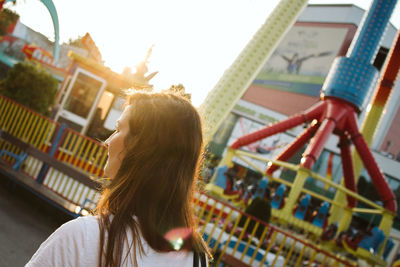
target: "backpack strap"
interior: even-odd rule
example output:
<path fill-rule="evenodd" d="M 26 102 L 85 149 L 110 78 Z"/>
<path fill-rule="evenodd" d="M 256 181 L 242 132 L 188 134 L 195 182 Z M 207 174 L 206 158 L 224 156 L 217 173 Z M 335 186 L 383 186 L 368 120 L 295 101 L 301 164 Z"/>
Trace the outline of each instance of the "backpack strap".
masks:
<path fill-rule="evenodd" d="M 199 267 L 199 255 L 200 257 L 201 267 L 207 267 L 206 258 L 206 256 L 204 252 L 200 253 L 196 252 L 198 251 L 193 251 L 193 267 Z"/>
<path fill-rule="evenodd" d="M 201 266 L 203 267 L 207 267 L 206 260 L 206 256 L 204 252 L 203 251 L 200 255 Z"/>
<path fill-rule="evenodd" d="M 197 252 L 195 251 L 193 251 L 193 267 L 199 267 L 199 257 Z"/>

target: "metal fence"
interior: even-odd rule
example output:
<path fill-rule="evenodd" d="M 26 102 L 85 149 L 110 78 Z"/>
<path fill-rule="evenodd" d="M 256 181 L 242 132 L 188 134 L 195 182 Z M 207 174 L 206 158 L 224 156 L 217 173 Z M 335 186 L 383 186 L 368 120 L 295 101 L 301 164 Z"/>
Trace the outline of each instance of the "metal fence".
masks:
<path fill-rule="evenodd" d="M 354 266 L 353 264 L 338 256 L 325 251 L 293 233 L 287 232 L 259 220 L 228 204 L 208 195 L 198 193 L 194 201 L 195 210 L 198 220 L 198 228 L 215 255 L 215 264 L 227 263 L 233 266 L 238 263 L 253 266 L 316 266 Z M 101 143 L 82 135 L 71 129 L 65 128 L 59 124 L 7 98 L 0 96 L 0 128 L 21 140 L 49 154 L 58 160 L 84 172 L 94 179 L 101 181 L 103 173 L 103 168 L 106 161 L 107 151 Z M 28 156 L 20 170 L 50 190 L 56 193 L 67 201 L 79 207 L 78 213 L 83 209 L 91 209 L 95 207 L 99 197 L 99 192 L 82 184 L 73 178 L 62 173 L 53 168 L 46 168 L 45 164 L 36 158 Z M 19 148 L 9 143 L 0 140 L 0 150 L 6 150 L 16 154 L 22 153 Z M 13 165 L 15 159 L 5 154 L 1 159 Z"/>
<path fill-rule="evenodd" d="M 195 206 L 196 214 L 199 219 L 199 224 L 198 228 L 204 239 L 216 256 L 215 262 L 217 266 L 222 262 L 228 263 L 232 262 L 239 261 L 250 266 L 356 266 L 356 264 L 344 258 L 328 252 L 320 248 L 316 245 L 308 241 L 306 237 L 300 236 L 296 233 L 283 230 L 277 227 L 259 220 L 252 216 L 247 214 L 231 205 L 206 194 L 197 194 L 195 201 Z"/>
<path fill-rule="evenodd" d="M 19 104 L 3 96 L 0 96 L 0 128 L 21 140 L 54 157 L 60 161 L 72 166 L 77 169 L 86 173 L 94 180 L 101 180 L 102 172 L 107 156 L 107 152 L 104 146 L 99 142 L 91 139 L 71 129 L 63 127 L 58 123 Z M 22 171 L 68 201 L 76 205 L 81 206 L 85 203 L 89 209 L 94 208 L 99 196 L 97 191 L 84 185 L 53 168 L 46 168 L 41 160 L 28 155 L 22 167 Z M 0 150 L 6 150 L 18 155 L 22 152 L 18 147 L 6 142 L 0 140 Z M 12 164 L 15 162 L 15 158 L 5 154 L 2 159 Z"/>

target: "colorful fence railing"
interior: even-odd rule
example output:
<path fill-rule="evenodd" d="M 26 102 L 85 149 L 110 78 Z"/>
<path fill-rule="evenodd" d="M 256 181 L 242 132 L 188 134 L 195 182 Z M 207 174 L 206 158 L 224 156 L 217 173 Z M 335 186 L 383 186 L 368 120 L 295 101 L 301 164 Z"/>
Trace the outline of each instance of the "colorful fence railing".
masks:
<path fill-rule="evenodd" d="M 0 96 L 0 128 L 21 140 L 39 149 L 44 152 L 49 153 L 60 161 L 72 166 L 86 173 L 95 180 L 100 180 L 102 176 L 102 170 L 106 160 L 107 152 L 105 148 L 101 143 L 82 135 L 71 129 L 62 127 L 59 123 L 53 121 L 3 96 Z M 28 156 L 23 165 L 22 171 L 34 179 L 39 180 L 44 185 L 68 201 L 79 206 L 83 203 L 87 203 L 87 208 L 94 208 L 96 202 L 99 196 L 97 191 L 79 183 L 71 177 L 65 175 L 53 168 L 49 168 L 44 171 L 44 164 L 38 159 Z M 0 150 L 7 150 L 15 154 L 20 154 L 19 148 L 10 144 L 0 140 Z M 2 159 L 12 164 L 14 163 L 14 158 L 5 155 Z"/>
<path fill-rule="evenodd" d="M 86 173 L 94 179 L 96 180 L 100 180 L 103 174 L 102 170 L 107 157 L 107 152 L 104 146 L 100 143 L 78 133 L 70 129 L 66 129 L 63 133 L 62 137 L 58 145 L 54 156 L 60 161 L 69 164 Z M 70 177 L 67 177 L 56 170 L 50 167 L 42 183 L 47 186 L 70 201 L 81 206 L 85 201 L 87 204 L 86 208 L 94 208 L 99 196 L 97 191 L 81 184 L 77 181 Z"/>
<path fill-rule="evenodd" d="M 387 210 L 382 206 L 348 189 L 344 186 L 340 185 L 313 172 L 307 171 L 305 174 L 307 179 L 313 179 L 336 191 L 341 191 L 357 200 L 363 206 L 359 207 L 349 208 L 327 196 L 301 187 L 300 192 L 309 199 L 306 205 L 303 202 L 303 211 L 296 210 L 306 198 L 299 198 L 295 206 L 288 208 L 289 212 L 283 212 L 287 205 L 284 201 L 282 206 L 274 205 L 275 199 L 271 201 L 272 210 L 271 214 L 276 223 L 285 228 L 296 229 L 300 232 L 307 233 L 307 238 L 315 243 L 319 243 L 323 250 L 329 250 L 333 249 L 347 253 L 352 256 L 375 266 L 386 266 L 395 253 L 393 241 L 395 234 L 384 234 L 381 228 L 364 236 L 362 240 L 366 242 L 352 243 L 354 239 L 350 236 L 345 242 L 339 238 L 329 238 L 332 242 L 320 242 L 320 238 L 329 225 L 336 228 L 334 233 L 343 233 L 346 235 L 347 228 L 341 229 L 341 221 L 329 223 L 329 214 L 327 210 L 330 206 L 337 206 L 344 210 L 351 211 L 351 214 L 372 214 L 381 221 L 382 226 L 385 218 L 390 219 L 391 212 Z M 246 163 L 261 174 L 265 175 L 265 170 L 261 169 L 259 164 L 255 164 L 255 161 L 268 165 L 273 164 L 278 166 L 285 170 L 289 170 L 297 173 L 301 170 L 300 166 L 285 162 L 279 161 L 272 161 L 257 154 L 241 150 L 232 150 L 229 152 L 236 159 Z M 229 200 L 232 205 L 236 207 L 243 207 L 243 201 L 238 194 L 234 195 L 225 195 L 223 186 L 224 182 L 217 179 L 220 173 L 223 173 L 227 165 L 223 165 L 218 167 L 210 183 L 205 188 L 207 193 L 220 199 Z M 276 189 L 275 196 L 282 197 L 286 189 L 292 190 L 294 184 L 288 180 L 272 176 L 267 176 L 267 182 L 273 182 L 281 185 Z M 320 202 L 321 205 L 309 205 L 311 197 Z M 369 235 L 373 235 L 374 242 L 368 242 Z M 278 190 L 284 188 L 279 195 Z M 318 217 L 319 213 L 323 217 Z M 393 252 L 392 256 L 388 256 Z"/>
<path fill-rule="evenodd" d="M 306 241 L 292 233 L 286 232 L 274 226 L 264 223 L 232 206 L 206 194 L 197 194 L 194 204 L 199 222 L 198 228 L 207 243 L 216 255 L 216 263 L 224 262 L 234 266 L 233 261 L 244 263 L 253 266 L 302 266 L 306 265 L 311 266 L 316 263 L 322 266 L 353 266 L 352 264 L 337 256 L 327 252 Z M 0 96 L 0 128 L 21 140 L 49 154 L 58 160 L 67 164 L 87 174 L 95 180 L 101 181 L 103 168 L 107 157 L 107 152 L 104 146 L 100 143 L 63 126 L 7 98 Z M 52 167 L 46 168 L 45 164 L 38 159 L 28 156 L 20 170 L 42 185 L 78 208 L 75 212 L 80 213 L 82 209 L 93 209 L 98 200 L 99 194 L 96 190 L 88 187 Z M 16 154 L 20 153 L 19 148 L 0 139 L 0 150 L 6 150 Z M 13 164 L 15 159 L 6 155 L 1 159 Z"/>
<path fill-rule="evenodd" d="M 357 266 L 343 258 L 328 252 L 307 241 L 306 237 L 285 231 L 261 221 L 224 202 L 205 194 L 197 194 L 195 201 L 196 214 L 199 219 L 199 231 L 216 256 L 215 260 L 218 265 L 222 261 L 229 264 L 233 261 L 239 261 L 250 266 Z"/>
<path fill-rule="evenodd" d="M 0 128 L 23 141 L 45 152 L 48 148 L 51 142 L 51 138 L 56 130 L 59 126 L 59 124 L 21 105 L 2 96 L 0 96 Z M 19 149 L 15 146 L 5 143 L 0 140 L 0 149 L 6 149 L 14 153 L 20 153 Z M 40 169 L 38 163 L 30 162 L 27 172 L 33 175 Z M 6 157 L 5 159 L 11 162 L 15 160 L 10 157 Z M 31 162 L 34 159 L 30 159 Z"/>

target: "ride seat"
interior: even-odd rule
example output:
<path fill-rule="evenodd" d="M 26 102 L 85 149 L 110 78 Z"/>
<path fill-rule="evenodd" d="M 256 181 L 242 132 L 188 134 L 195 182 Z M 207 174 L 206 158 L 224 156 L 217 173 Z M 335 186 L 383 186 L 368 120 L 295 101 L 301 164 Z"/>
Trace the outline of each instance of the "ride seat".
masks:
<path fill-rule="evenodd" d="M 313 220 L 312 224 L 318 227 L 323 228 L 329 211 L 329 203 L 325 201 L 325 203 L 324 201 L 319 209 L 317 214 Z"/>
<path fill-rule="evenodd" d="M 226 200 L 233 200 L 237 198 L 238 198 L 238 194 L 228 195 L 224 194 L 224 191 L 227 187 L 227 178 L 225 174 L 228 170 L 228 166 L 226 165 L 222 165 L 217 168 L 215 181 L 212 183 L 208 183 L 205 187 L 206 192 L 208 192 L 213 195 Z"/>
<path fill-rule="evenodd" d="M 392 250 L 394 246 L 395 245 L 393 240 L 391 239 L 393 238 L 388 238 L 386 245 L 384 250 L 383 257 L 386 262 L 387 258 Z"/>
<path fill-rule="evenodd" d="M 311 196 L 307 194 L 300 200 L 300 202 L 296 211 L 294 215 L 294 217 L 298 218 L 299 219 L 304 220 L 304 219 L 306 215 L 311 198 Z"/>
<path fill-rule="evenodd" d="M 281 184 L 277 189 L 273 198 L 271 202 L 271 204 L 272 208 L 277 209 L 278 209 L 282 208 L 283 198 L 284 200 L 284 195 L 286 188 L 287 187 L 283 184 Z"/>
<path fill-rule="evenodd" d="M 219 166 L 216 171 L 216 178 L 214 183 L 215 185 L 220 187 L 224 189 L 226 189 L 226 183 L 227 177 L 226 179 L 225 173 L 227 172 L 228 168 L 227 164 L 222 166 Z"/>
<path fill-rule="evenodd" d="M 268 185 L 268 179 L 269 178 L 265 177 L 258 182 L 256 191 L 252 197 L 252 199 L 254 199 L 258 197 L 263 198 L 264 198 L 266 189 Z"/>
<path fill-rule="evenodd" d="M 373 227 L 370 234 L 366 234 L 364 238 L 362 239 L 358 245 L 358 247 L 365 249 L 368 251 L 372 248 L 374 252 L 374 254 L 377 254 L 378 251 L 380 246 L 384 240 L 385 238 L 383 231 L 376 226 L 374 227 Z"/>

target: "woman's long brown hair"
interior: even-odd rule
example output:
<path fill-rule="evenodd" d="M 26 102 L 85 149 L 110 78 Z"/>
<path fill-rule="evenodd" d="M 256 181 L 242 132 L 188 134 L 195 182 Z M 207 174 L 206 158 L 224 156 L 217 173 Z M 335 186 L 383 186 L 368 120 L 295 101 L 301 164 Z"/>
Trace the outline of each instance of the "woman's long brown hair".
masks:
<path fill-rule="evenodd" d="M 140 234 L 154 250 L 161 252 L 174 251 L 173 247 L 164 236 L 168 231 L 179 228 L 185 228 L 191 231 L 190 237 L 186 239 L 183 248 L 200 252 L 205 252 L 210 258 L 211 256 L 200 235 L 196 232 L 192 204 L 192 200 L 196 185 L 196 181 L 203 152 L 203 142 L 201 120 L 196 110 L 186 99 L 171 93 L 147 93 L 139 92 L 130 96 L 127 103 L 131 105 L 129 119 L 130 135 L 125 139 L 126 147 L 126 154 L 116 175 L 104 189 L 96 211 L 99 216 L 100 234 L 100 246 L 101 252 L 99 256 L 100 266 L 120 266 L 132 252 L 134 265 L 137 266 L 137 256 L 141 256 L 144 252 L 140 238 Z M 124 246 L 127 242 L 126 229 L 130 229 L 133 236 L 127 255 L 122 255 Z M 136 255 L 137 249 L 140 255 Z"/>

